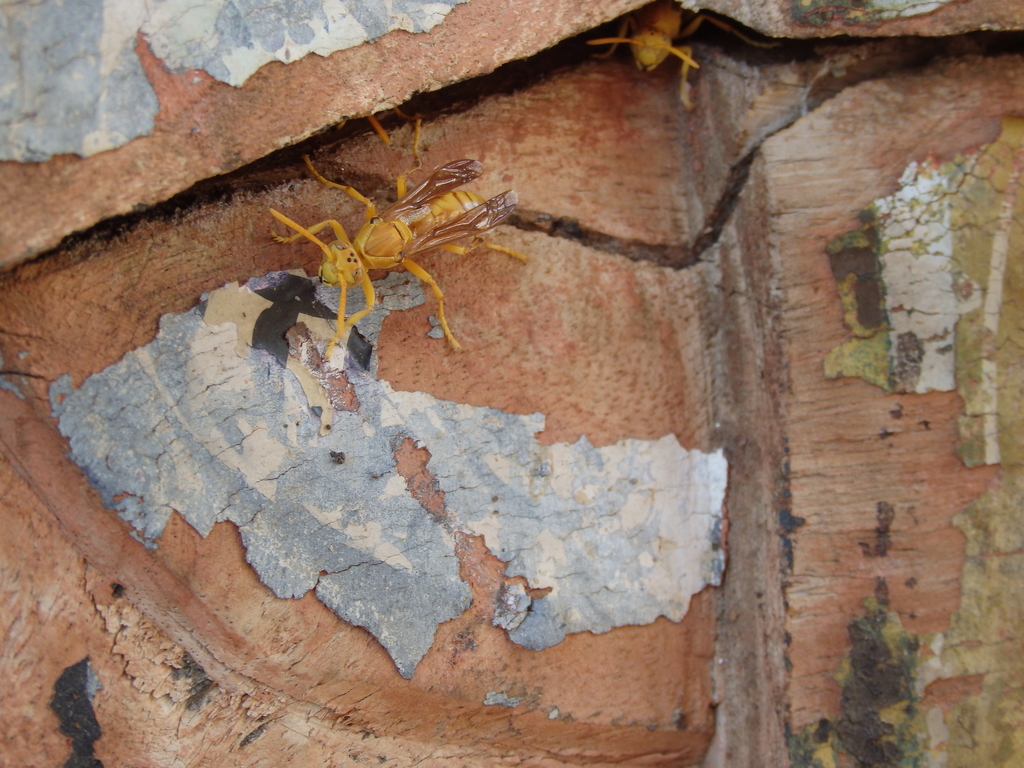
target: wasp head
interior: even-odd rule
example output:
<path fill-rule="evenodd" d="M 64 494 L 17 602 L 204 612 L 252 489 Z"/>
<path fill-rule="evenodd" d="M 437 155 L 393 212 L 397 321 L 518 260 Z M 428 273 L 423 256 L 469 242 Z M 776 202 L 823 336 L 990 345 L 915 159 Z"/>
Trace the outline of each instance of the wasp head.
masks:
<path fill-rule="evenodd" d="M 321 280 L 326 284 L 346 288 L 352 287 L 358 284 L 363 280 L 364 268 L 359 258 L 351 244 L 339 240 L 333 242 L 327 246 L 327 251 L 320 265 L 319 274 Z"/>
<path fill-rule="evenodd" d="M 637 67 L 643 71 L 652 71 L 666 59 L 672 46 L 672 39 L 654 28 L 643 28 L 632 41 L 631 47 Z"/>

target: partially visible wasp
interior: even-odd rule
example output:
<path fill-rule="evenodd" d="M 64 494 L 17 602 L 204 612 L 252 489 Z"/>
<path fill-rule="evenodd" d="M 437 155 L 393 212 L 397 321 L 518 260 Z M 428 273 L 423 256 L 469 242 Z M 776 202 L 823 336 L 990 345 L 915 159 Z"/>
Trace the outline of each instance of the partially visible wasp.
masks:
<path fill-rule="evenodd" d="M 393 269 L 402 266 L 428 284 L 438 302 L 438 318 L 445 337 L 456 351 L 460 348 L 447 323 L 444 312 L 443 293 L 429 273 L 411 259 L 415 256 L 438 247 L 462 255 L 481 244 L 526 262 L 525 256 L 513 250 L 482 241 L 479 236 L 497 226 L 511 215 L 517 203 L 515 191 L 508 191 L 487 200 L 471 192 L 457 188 L 482 175 L 482 164 L 474 160 L 457 160 L 438 167 L 421 183 L 407 191 L 404 174 L 397 179 L 398 200 L 378 214 L 374 203 L 350 186 L 329 181 L 316 171 L 307 155 L 304 160 L 311 175 L 322 184 L 342 190 L 366 206 L 365 222 L 353 240 L 338 221 L 330 219 L 306 228 L 271 208 L 271 214 L 298 234 L 286 237 L 271 233 L 276 242 L 288 243 L 304 237 L 318 245 L 324 253 L 318 275 L 325 284 L 341 287 L 336 333 L 329 343 L 327 354 L 329 359 L 336 342 L 375 306 L 376 297 L 368 272 L 373 269 Z M 346 290 L 360 284 L 366 298 L 366 308 L 346 318 Z M 335 240 L 326 244 L 315 236 L 326 227 L 333 229 Z M 455 241 L 474 238 L 468 246 L 455 245 Z"/>
<path fill-rule="evenodd" d="M 681 100 L 688 109 L 693 106 L 689 96 L 688 74 L 691 68 L 698 70 L 699 66 L 693 58 L 691 46 L 673 46 L 673 40 L 691 37 L 705 20 L 755 47 L 773 47 L 779 43 L 760 43 L 749 38 L 725 22 L 703 13 L 690 11 L 679 6 L 672 0 L 657 0 L 622 19 L 617 37 L 588 40 L 589 45 L 611 44 L 612 48 L 601 56 L 610 56 L 619 43 L 629 44 L 637 67 L 643 71 L 651 71 L 661 64 L 670 54 L 682 60 L 680 91 Z"/>

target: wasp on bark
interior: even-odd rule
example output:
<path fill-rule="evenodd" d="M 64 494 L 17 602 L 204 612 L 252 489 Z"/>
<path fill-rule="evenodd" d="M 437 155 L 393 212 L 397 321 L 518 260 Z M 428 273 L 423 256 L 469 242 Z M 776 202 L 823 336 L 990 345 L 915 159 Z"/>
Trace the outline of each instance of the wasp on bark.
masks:
<path fill-rule="evenodd" d="M 424 181 L 407 191 L 404 174 L 397 179 L 398 200 L 378 214 L 376 204 L 352 187 L 327 180 L 314 168 L 308 156 L 303 157 L 310 174 L 323 185 L 342 190 L 366 207 L 365 222 L 354 238 L 350 238 L 337 220 L 329 219 L 306 228 L 272 208 L 270 214 L 298 234 L 284 237 L 271 233 L 276 242 L 288 243 L 303 237 L 317 244 L 324 254 L 318 274 L 324 283 L 341 288 L 336 333 L 329 343 L 327 354 L 329 359 L 337 341 L 375 306 L 376 298 L 368 270 L 405 268 L 429 286 L 438 303 L 438 318 L 445 337 L 456 351 L 461 348 L 448 326 L 444 311 L 444 295 L 431 275 L 412 259 L 416 256 L 437 248 L 464 255 L 481 244 L 524 261 L 527 257 L 511 249 L 483 241 L 481 236 L 507 219 L 515 208 L 517 197 L 511 190 L 486 200 L 472 192 L 459 188 L 482 174 L 482 164 L 475 160 L 457 160 L 435 168 Z M 366 308 L 346 318 L 346 291 L 358 285 L 366 296 Z M 325 244 L 316 235 L 329 226 L 336 239 Z M 469 245 L 458 245 L 457 241 L 470 239 Z"/>
<path fill-rule="evenodd" d="M 681 100 L 688 109 L 693 107 L 689 94 L 688 76 L 690 69 L 699 69 L 699 64 L 692 58 L 692 47 L 684 45 L 678 47 L 672 43 L 676 40 L 687 38 L 695 34 L 702 23 L 706 21 L 756 47 L 773 47 L 779 43 L 760 43 L 746 36 L 725 22 L 701 12 L 696 12 L 679 7 L 674 0 L 658 0 L 623 18 L 617 36 L 587 41 L 591 45 L 611 44 L 612 48 L 600 56 L 610 56 L 619 44 L 629 44 L 637 67 L 643 71 L 652 71 L 670 55 L 682 60 L 680 91 Z"/>

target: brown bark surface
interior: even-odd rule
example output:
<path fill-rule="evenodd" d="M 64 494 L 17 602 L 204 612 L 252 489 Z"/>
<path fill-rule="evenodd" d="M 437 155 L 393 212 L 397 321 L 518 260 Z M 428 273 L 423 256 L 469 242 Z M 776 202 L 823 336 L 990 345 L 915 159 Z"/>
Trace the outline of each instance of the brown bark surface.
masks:
<path fill-rule="evenodd" d="M 478 600 L 463 616 L 440 627 L 434 645 L 409 682 L 401 679 L 381 646 L 366 631 L 345 624 L 310 595 L 296 601 L 276 599 L 250 570 L 235 526 L 219 523 L 205 540 L 176 516 L 153 550 L 146 550 L 99 500 L 73 464 L 47 413 L 46 387 L 65 372 L 77 383 L 154 336 L 160 315 L 192 307 L 204 291 L 274 269 L 302 266 L 315 273 L 320 253 L 311 243 L 275 244 L 269 238 L 271 206 L 302 222 L 333 216 L 358 229 L 363 207 L 309 179 L 297 163 L 294 182 L 262 194 L 248 193 L 162 221 L 149 221 L 113 238 L 86 242 L 8 273 L 3 289 L 4 360 L 19 360 L 25 400 L 3 391 L 5 448 L 28 487 L 8 470 L 13 503 L 4 510 L 25 525 L 49 526 L 79 570 L 52 574 L 48 563 L 15 550 L 7 561 L 23 578 L 61 591 L 85 627 L 58 663 L 49 659 L 48 645 L 26 647 L 15 661 L 31 673 L 33 688 L 17 705 L 18 716 L 53 726 L 44 716 L 56 671 L 88 654 L 98 678 L 119 681 L 96 695 L 97 720 L 122 723 L 95 743 L 97 757 L 111 765 L 129 756 L 162 764 L 172 758 L 241 766 L 284 754 L 312 765 L 338 753 L 399 765 L 463 760 L 475 764 L 696 764 L 705 752 L 713 730 L 711 664 L 714 625 L 709 594 L 695 596 L 685 620 L 576 635 L 540 653 L 519 648 L 490 623 L 490 604 L 504 568 L 469 536 L 461 541 L 463 571 Z M 460 354 L 425 336 L 434 303 L 388 316 L 379 344 L 380 374 L 395 386 L 467 403 L 548 415 L 542 442 L 571 441 L 584 434 L 596 445 L 675 432 L 686 447 L 709 449 L 708 375 L 702 358 L 700 273 L 630 260 L 562 238 L 503 227 L 488 237 L 530 255 L 528 264 L 482 249 L 465 258 L 443 253 L 420 260 L 445 289 L 450 322 L 465 347 Z M 681 118 L 672 89 L 619 61 L 562 73 L 531 89 L 424 126 L 424 167 L 466 156 L 483 160 L 486 174 L 472 188 L 486 196 L 514 186 L 525 209 L 546 210 L 657 248 L 679 239 L 677 198 L 664 189 L 679 162 L 672 137 Z M 396 131 L 394 149 L 372 137 L 315 152 L 317 167 L 331 178 L 342 174 L 379 200 L 392 193 L 393 177 L 409 165 L 408 128 Z M 515 710 L 480 703 L 494 689 L 526 698 Z M 659 141 L 616 143 L 610 137 L 648 135 L 652 115 L 661 112 Z M 13 610 L 28 611 L 31 592 L 10 595 Z M 48 638 L 53 620 L 39 619 L 28 634 Z M 652 188 L 650 175 L 631 172 L 651 164 L 665 180 Z M 154 709 L 173 714 L 142 729 Z M 585 122 L 564 109 L 568 102 L 589 116 Z M 638 209 L 608 204 L 612 200 L 638 200 Z M 56 756 L 63 737 L 49 736 Z M 410 464 L 410 482 L 425 487 Z"/>

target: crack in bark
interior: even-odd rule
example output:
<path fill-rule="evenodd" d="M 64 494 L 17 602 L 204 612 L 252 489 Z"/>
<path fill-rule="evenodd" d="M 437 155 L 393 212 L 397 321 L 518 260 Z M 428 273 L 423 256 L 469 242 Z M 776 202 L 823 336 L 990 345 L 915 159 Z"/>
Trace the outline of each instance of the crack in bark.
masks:
<path fill-rule="evenodd" d="M 649 261 L 660 266 L 676 269 L 684 269 L 699 262 L 703 254 L 716 244 L 737 206 L 742 192 L 749 177 L 749 171 L 762 143 L 778 131 L 774 131 L 731 166 L 723 192 L 696 238 L 688 245 L 657 245 L 638 240 L 619 238 L 589 227 L 570 217 L 556 217 L 543 212 L 518 207 L 505 223 L 523 231 L 544 233 L 550 236 L 571 240 L 594 250 L 625 257 L 633 261 Z M 778 129 L 782 130 L 796 121 L 798 117 Z"/>
<path fill-rule="evenodd" d="M 692 265 L 696 260 L 692 254 L 692 249 L 682 245 L 656 245 L 637 240 L 619 238 L 581 224 L 578 220 L 568 217 L 558 217 L 539 211 L 517 208 L 505 223 L 523 231 L 544 233 L 550 236 L 575 241 L 591 249 L 622 256 L 634 261 L 650 261 L 661 266 L 679 269 Z"/>

